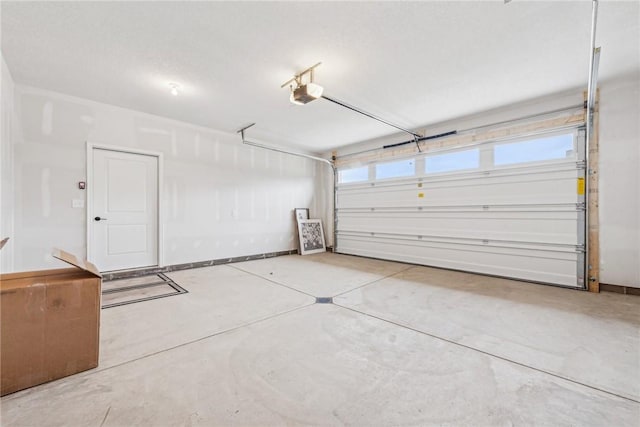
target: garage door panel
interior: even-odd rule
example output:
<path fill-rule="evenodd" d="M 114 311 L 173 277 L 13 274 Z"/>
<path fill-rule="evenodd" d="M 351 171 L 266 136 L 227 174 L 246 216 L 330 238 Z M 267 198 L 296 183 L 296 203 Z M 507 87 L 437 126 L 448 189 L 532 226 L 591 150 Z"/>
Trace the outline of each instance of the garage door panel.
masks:
<path fill-rule="evenodd" d="M 523 213 L 518 212 L 507 215 L 494 215 L 490 212 L 460 213 L 445 213 L 437 214 L 428 212 L 423 214 L 413 213 L 380 214 L 375 212 L 363 213 L 355 213 L 343 212 L 340 217 L 338 232 L 380 232 L 389 234 L 416 235 L 416 229 L 423 236 L 435 236 L 468 237 L 478 239 L 549 243 L 578 245 L 576 231 L 578 224 L 575 212 L 555 212 L 553 218 L 540 212 Z"/>
<path fill-rule="evenodd" d="M 415 178 L 412 182 L 406 182 L 396 185 L 376 186 L 353 188 L 340 188 L 338 194 L 338 201 L 340 208 L 381 207 L 428 206 L 440 206 L 508 204 L 525 204 L 535 200 L 537 204 L 577 203 L 576 183 L 579 176 L 577 170 L 563 172 L 556 176 L 543 179 L 539 177 L 535 180 L 527 179 L 520 179 L 510 182 L 513 177 L 501 177 L 497 179 L 480 178 L 458 181 L 453 185 L 449 182 L 428 183 Z"/>
<path fill-rule="evenodd" d="M 572 287 L 576 287 L 576 272 L 578 268 L 578 253 L 569 249 L 565 251 L 549 251 L 520 248 L 501 248 L 439 242 L 411 242 L 390 238 L 363 238 L 355 236 L 343 235 L 338 237 L 340 242 L 340 253 L 350 254 L 419 264 L 514 278 L 562 285 Z"/>
<path fill-rule="evenodd" d="M 492 151 L 497 145 L 483 145 L 483 161 L 472 170 L 455 171 L 457 165 L 451 164 L 451 171 L 429 174 L 419 170 L 432 154 L 427 153 L 416 157 L 416 176 L 376 180 L 370 175 L 370 181 L 336 185 L 336 248 L 338 252 L 476 272 L 575 287 L 584 287 L 585 196 L 584 191 L 584 136 L 581 130 L 572 135 L 577 151 L 567 152 L 565 158 L 542 161 L 523 162 L 523 156 L 528 155 L 533 159 L 539 158 L 533 150 L 522 154 L 506 167 L 510 159 L 502 156 L 500 166 L 493 165 Z M 530 144 L 517 145 L 523 149 L 536 150 L 536 139 Z"/>

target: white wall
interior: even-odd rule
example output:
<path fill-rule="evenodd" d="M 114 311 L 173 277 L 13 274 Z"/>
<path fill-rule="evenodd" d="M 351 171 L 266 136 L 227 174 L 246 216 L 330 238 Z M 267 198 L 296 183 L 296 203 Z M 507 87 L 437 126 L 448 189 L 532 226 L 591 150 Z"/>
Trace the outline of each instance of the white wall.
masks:
<path fill-rule="evenodd" d="M 611 284 L 640 287 L 640 75 L 636 75 L 610 82 L 602 82 L 600 89 L 600 151 L 599 164 L 600 206 L 600 218 L 601 282 Z"/>
<path fill-rule="evenodd" d="M 600 168 L 599 172 L 600 186 L 600 280 L 604 283 L 627 286 L 640 287 L 640 86 L 640 76 L 636 75 L 600 83 Z M 428 126 L 426 135 L 433 135 L 454 130 L 460 130 L 517 118 L 583 103 L 583 90 L 574 90 L 478 114 Z M 341 148 L 338 152 L 338 156 L 381 147 L 385 145 L 410 139 L 406 134 L 395 134 L 388 137 L 367 141 Z"/>
<path fill-rule="evenodd" d="M 312 217 L 322 209 L 315 195 L 321 168 L 327 167 L 310 160 L 242 145 L 239 135 L 224 133 L 138 112 L 37 89 L 18 85 L 15 92 L 22 134 L 14 143 L 15 217 L 14 223 L 13 270 L 17 271 L 48 268 L 59 263 L 49 256 L 53 246 L 82 255 L 86 253 L 85 209 L 72 208 L 72 199 L 85 199 L 86 192 L 78 189 L 78 181 L 86 181 L 86 141 L 124 147 L 130 147 L 164 153 L 164 200 L 162 208 L 164 216 L 164 261 L 166 265 L 288 250 L 297 248 L 292 210 L 296 207 L 310 207 Z"/>
<path fill-rule="evenodd" d="M 48 256 L 54 245 L 79 254 L 86 252 L 84 209 L 71 209 L 71 199 L 85 198 L 85 193 L 77 189 L 77 182 L 85 179 L 86 141 L 158 151 L 165 153 L 164 195 L 165 235 L 165 265 L 292 249 L 296 248 L 294 225 L 290 211 L 295 207 L 310 207 L 312 217 L 323 217 L 328 245 L 332 244 L 333 197 L 330 185 L 333 178 L 328 167 L 305 159 L 243 146 L 237 136 L 116 107 L 22 86 L 15 87 L 3 59 L 2 64 L 2 156 L 1 235 L 13 238 L 0 254 L 2 271 L 36 269 L 58 264 Z M 638 75 L 601 83 L 600 91 L 600 170 L 601 282 L 640 288 L 640 81 Z M 580 103 L 583 91 L 572 91 L 428 127 L 429 134 L 470 127 Z M 406 135 L 396 135 L 339 149 L 341 154 L 405 140 Z"/>
<path fill-rule="evenodd" d="M 14 125 L 17 119 L 14 107 L 14 82 L 3 57 L 1 61 L 0 77 L 1 81 L 0 90 L 0 177 L 1 181 L 0 190 L 0 239 L 7 237 L 13 238 L 13 145 L 15 129 Z M 4 249 L 0 250 L 0 272 L 10 271 L 13 263 L 13 249 L 15 241 L 10 239 Z"/>

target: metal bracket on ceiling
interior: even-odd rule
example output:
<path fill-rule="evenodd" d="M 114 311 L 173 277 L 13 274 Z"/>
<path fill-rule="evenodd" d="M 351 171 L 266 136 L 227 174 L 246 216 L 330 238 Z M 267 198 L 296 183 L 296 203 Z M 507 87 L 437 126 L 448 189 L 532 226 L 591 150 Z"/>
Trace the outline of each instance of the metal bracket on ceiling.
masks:
<path fill-rule="evenodd" d="M 419 138 L 416 136 L 414 136 L 414 141 L 418 150 L 418 152 L 422 152 L 421 148 L 419 144 Z"/>
<path fill-rule="evenodd" d="M 244 132 L 248 129 L 256 124 L 257 123 L 252 123 L 244 127 L 237 131 L 237 133 L 240 133 L 242 138 L 243 144 L 245 140 Z"/>
<path fill-rule="evenodd" d="M 297 74 L 292 78 L 282 84 L 281 89 L 293 82 L 295 82 L 297 87 L 302 86 L 302 77 L 308 73 L 310 78 L 309 82 L 313 82 L 314 78 L 314 69 L 322 64 L 322 62 L 319 62 L 314 65 Z"/>

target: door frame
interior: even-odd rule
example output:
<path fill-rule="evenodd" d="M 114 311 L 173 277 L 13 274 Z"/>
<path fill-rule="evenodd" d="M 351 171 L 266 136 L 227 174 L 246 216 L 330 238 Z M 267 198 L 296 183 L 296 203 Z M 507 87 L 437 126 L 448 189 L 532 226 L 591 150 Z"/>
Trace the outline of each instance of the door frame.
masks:
<path fill-rule="evenodd" d="M 94 169 L 93 154 L 96 149 L 156 157 L 158 162 L 157 175 L 158 190 L 156 211 L 157 215 L 157 228 L 156 232 L 157 242 L 157 267 L 164 267 L 164 229 L 163 222 L 164 216 L 161 208 L 163 205 L 163 153 L 134 148 L 111 145 L 88 141 L 87 140 L 86 145 L 86 206 L 86 260 L 93 261 L 92 235 L 91 228 L 93 213 L 93 184 L 92 180 Z"/>

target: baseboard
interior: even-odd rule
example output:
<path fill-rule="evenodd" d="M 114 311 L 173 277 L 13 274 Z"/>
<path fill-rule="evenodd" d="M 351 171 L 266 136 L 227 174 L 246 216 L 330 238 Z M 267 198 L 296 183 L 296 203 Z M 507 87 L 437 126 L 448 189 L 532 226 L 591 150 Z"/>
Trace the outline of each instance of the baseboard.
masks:
<path fill-rule="evenodd" d="M 172 265 L 160 267 L 153 267 L 116 271 L 102 273 L 102 277 L 105 281 L 125 278 L 136 277 L 159 273 L 164 273 L 174 271 L 205 267 L 240 262 L 263 259 L 280 256 L 298 254 L 298 249 L 275 252 L 219 259 Z"/>
<path fill-rule="evenodd" d="M 640 288 L 630 287 L 626 286 L 616 285 L 600 283 L 600 291 L 618 293 L 628 295 L 635 295 L 640 296 Z"/>

